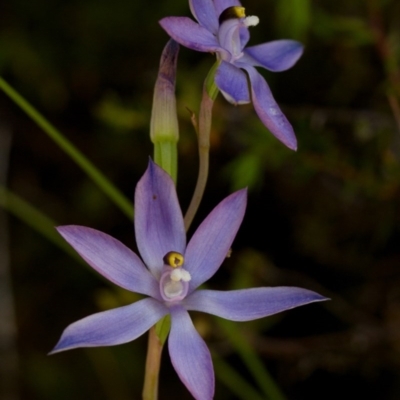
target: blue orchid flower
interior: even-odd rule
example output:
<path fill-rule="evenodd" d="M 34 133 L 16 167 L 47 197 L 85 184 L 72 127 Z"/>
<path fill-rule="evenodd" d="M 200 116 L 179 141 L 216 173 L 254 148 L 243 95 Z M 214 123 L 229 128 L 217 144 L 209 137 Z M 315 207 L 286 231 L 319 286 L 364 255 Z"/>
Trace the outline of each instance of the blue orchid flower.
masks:
<path fill-rule="evenodd" d="M 246 190 L 237 191 L 222 201 L 208 216 L 198 228 L 187 245 L 183 218 L 173 182 L 169 175 L 151 161 L 145 173 L 137 185 L 135 193 L 135 231 L 137 244 L 142 260 L 122 243 L 106 234 L 84 226 L 63 226 L 56 228 L 63 237 L 91 267 L 112 282 L 125 289 L 148 296 L 130 305 L 94 314 L 69 325 L 64 331 L 52 353 L 77 348 L 116 345 L 131 341 L 142 335 L 168 313 L 171 317 L 171 328 L 168 340 L 168 346 L 172 364 L 182 381 L 196 400 L 211 400 L 214 395 L 214 372 L 210 353 L 204 341 L 194 327 L 188 311 L 200 311 L 234 321 L 247 321 L 257 319 L 299 306 L 324 300 L 322 296 L 309 290 L 293 287 L 257 288 L 229 291 L 197 290 L 199 286 L 214 275 L 226 257 L 242 221 L 246 205 Z"/>
<path fill-rule="evenodd" d="M 248 103 L 252 100 L 256 112 L 263 123 L 275 137 L 291 149 L 297 150 L 297 143 L 293 128 L 275 101 L 267 83 L 254 67 L 261 67 L 274 72 L 284 71 L 292 67 L 302 55 L 303 47 L 301 43 L 293 40 L 277 40 L 245 48 L 250 38 L 248 27 L 258 25 L 259 19 L 255 16 L 246 16 L 243 8 L 238 0 L 189 0 L 190 9 L 198 24 L 188 17 L 169 17 L 162 19 L 160 23 L 164 30 L 176 41 L 184 46 L 197 51 L 215 53 L 220 63 L 215 76 L 215 83 L 227 100 L 235 105 Z M 251 84 L 249 92 L 248 78 Z"/>

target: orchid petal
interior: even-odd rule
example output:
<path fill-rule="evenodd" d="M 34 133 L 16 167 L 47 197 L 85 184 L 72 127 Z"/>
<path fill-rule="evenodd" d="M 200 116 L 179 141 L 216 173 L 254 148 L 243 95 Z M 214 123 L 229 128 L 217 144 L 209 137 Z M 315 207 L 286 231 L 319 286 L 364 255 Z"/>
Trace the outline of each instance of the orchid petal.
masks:
<path fill-rule="evenodd" d="M 51 353 L 51 354 L 62 351 L 82 347 L 91 347 L 115 345 L 129 342 L 140 336 L 144 333 L 159 320 L 168 313 L 168 308 L 158 301 L 151 298 L 146 298 L 130 305 L 94 314 L 80 320 L 68 326 L 64 331 L 59 341 Z"/>
<path fill-rule="evenodd" d="M 226 257 L 242 221 L 246 207 L 247 189 L 242 189 L 225 198 L 207 217 L 198 228 L 191 239 L 186 250 L 184 267 L 191 275 L 189 293 L 211 277 L 218 269 Z"/>
<path fill-rule="evenodd" d="M 306 304 L 327 300 L 328 299 L 312 291 L 295 287 L 265 287 L 261 288 L 257 288 L 229 291 L 199 290 L 195 292 L 186 298 L 184 303 L 187 310 L 199 311 L 207 313 L 233 321 L 248 321 L 268 316 Z"/>
<path fill-rule="evenodd" d="M 183 254 L 185 250 L 186 238 L 182 213 L 179 204 L 174 184 L 171 178 L 165 171 L 150 160 L 148 167 L 145 173 L 138 183 L 135 192 L 135 230 L 137 245 L 140 253 L 145 263 L 153 274 L 158 278 L 164 265 L 163 258 L 168 252 L 174 251 Z"/>
<path fill-rule="evenodd" d="M 214 34 L 217 34 L 219 24 L 213 0 L 189 0 L 189 4 L 191 11 L 193 15 L 200 24 L 202 26 Z"/>
<path fill-rule="evenodd" d="M 249 47 L 244 50 L 244 55 L 239 61 L 255 66 L 260 66 L 272 71 L 277 72 L 284 71 L 292 67 L 302 55 L 304 47 L 301 43 L 293 40 L 277 40 L 258 45 Z"/>
<path fill-rule="evenodd" d="M 182 45 L 196 51 L 205 52 L 218 52 L 227 53 L 219 44 L 215 36 L 208 30 L 187 17 L 166 17 L 159 21 L 160 24 L 165 31 L 176 41 Z"/>
<path fill-rule="evenodd" d="M 242 24 L 239 18 L 235 18 L 233 19 L 229 19 L 223 22 L 220 26 L 218 32 L 218 40 L 222 48 L 227 50 L 231 56 L 227 61 L 233 61 L 234 59 L 239 57 L 242 53 L 243 48 L 242 44 L 242 40 L 245 40 L 245 34 L 242 32 L 243 30 Z M 246 28 L 245 27 L 244 32 Z"/>
<path fill-rule="evenodd" d="M 190 317 L 186 310 L 179 306 L 171 307 L 171 330 L 169 335 L 168 344 L 171 361 L 179 377 L 196 400 L 211 400 L 214 395 L 214 374 L 211 356 L 206 344 L 194 327 Z"/>
<path fill-rule="evenodd" d="M 244 64 L 239 66 L 248 72 L 251 84 L 252 99 L 255 110 L 261 120 L 274 136 L 289 148 L 293 150 L 297 150 L 297 141 L 292 126 L 280 109 L 274 98 L 268 85 L 264 79 L 253 67 Z"/>
<path fill-rule="evenodd" d="M 233 104 L 245 104 L 250 102 L 250 95 L 248 85 L 247 77 L 245 73 L 241 70 L 233 65 L 224 61 L 222 61 L 217 70 L 215 77 L 215 82 L 221 92 L 228 101 Z"/>
<path fill-rule="evenodd" d="M 243 50 L 249 41 L 250 39 L 250 32 L 247 26 L 241 26 L 240 29 L 239 36 L 240 34 L 240 39 L 241 49 Z"/>
<path fill-rule="evenodd" d="M 63 237 L 91 267 L 112 282 L 130 291 L 148 295 L 154 297 L 159 296 L 158 282 L 150 273 L 136 254 L 119 241 L 108 235 L 97 230 L 81 226 L 69 225 L 71 226 L 61 226 L 56 229 Z"/>
<path fill-rule="evenodd" d="M 236 0 L 214 0 L 214 4 L 218 18 L 220 14 L 226 9 L 233 6 L 241 6 L 241 5 L 240 1 Z"/>

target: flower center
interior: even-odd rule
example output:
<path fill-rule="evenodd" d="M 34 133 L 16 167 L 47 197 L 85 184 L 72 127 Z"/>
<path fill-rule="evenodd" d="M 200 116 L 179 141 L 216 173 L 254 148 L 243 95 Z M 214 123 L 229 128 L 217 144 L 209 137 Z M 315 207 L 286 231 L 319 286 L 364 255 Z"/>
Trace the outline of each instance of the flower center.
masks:
<path fill-rule="evenodd" d="M 233 6 L 227 8 L 221 13 L 219 17 L 219 21 L 220 25 L 225 21 L 232 19 L 237 19 L 242 20 L 243 24 L 247 27 L 254 26 L 258 25 L 260 19 L 256 16 L 246 16 L 245 12 L 245 8 L 240 6 Z"/>
<path fill-rule="evenodd" d="M 182 266 L 184 262 L 184 258 L 183 255 L 177 252 L 171 251 L 172 252 L 168 252 L 164 257 L 163 260 L 165 264 L 175 268 L 175 267 Z"/>
<path fill-rule="evenodd" d="M 165 263 L 164 271 L 161 276 L 160 283 L 160 292 L 163 299 L 169 302 L 182 300 L 187 294 L 189 286 L 189 282 L 191 279 L 190 273 L 181 266 L 184 264 L 184 258 L 182 254 L 175 252 L 170 252 L 165 255 L 163 259 Z"/>
<path fill-rule="evenodd" d="M 219 19 L 219 23 L 222 24 L 222 22 L 227 21 L 225 20 L 232 19 L 243 18 L 246 16 L 245 13 L 245 8 L 240 6 L 232 6 L 227 8 L 220 14 Z"/>
<path fill-rule="evenodd" d="M 233 7 L 229 7 L 222 12 L 219 18 L 220 27 L 218 33 L 218 38 L 220 45 L 230 53 L 229 57 L 223 55 L 222 57 L 225 61 L 233 63 L 243 56 L 243 49 L 246 45 L 250 37 L 248 28 L 251 26 L 256 26 L 259 22 L 259 18 L 256 16 L 246 16 L 244 7 L 235 6 Z"/>
<path fill-rule="evenodd" d="M 243 22 L 246 27 L 255 26 L 259 24 L 259 17 L 255 16 L 249 16 L 245 18 Z"/>

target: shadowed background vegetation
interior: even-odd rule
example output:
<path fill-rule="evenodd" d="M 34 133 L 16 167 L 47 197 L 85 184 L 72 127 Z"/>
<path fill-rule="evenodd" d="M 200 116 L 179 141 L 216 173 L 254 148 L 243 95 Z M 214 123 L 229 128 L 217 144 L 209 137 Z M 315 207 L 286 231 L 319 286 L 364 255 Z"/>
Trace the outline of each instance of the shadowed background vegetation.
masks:
<path fill-rule="evenodd" d="M 263 72 L 276 98 L 295 129 L 299 143 L 298 152 L 288 150 L 272 136 L 258 120 L 251 105 L 234 107 L 219 96 L 215 104 L 212 133 L 211 172 L 205 197 L 193 227 L 225 196 L 237 188 L 249 186 L 249 202 L 246 216 L 233 247 L 233 253 L 209 283 L 211 287 L 222 290 L 255 286 L 302 286 L 332 298 L 328 303 L 311 305 L 262 320 L 240 324 L 240 332 L 255 349 L 288 400 L 359 398 L 399 399 L 400 395 L 400 205 L 400 3 L 395 0 L 243 0 L 248 15 L 258 15 L 261 23 L 251 30 L 251 45 L 285 37 L 303 41 L 306 53 L 292 70 L 277 74 Z M 187 0 L 78 0 L 6 0 L 0 7 L 0 74 L 38 109 L 132 200 L 136 183 L 145 170 L 152 148 L 148 134 L 152 97 L 161 51 L 168 38 L 157 21 L 167 15 L 190 15 Z M 15 335 L 2 335 L 3 359 L 1 373 L 4 399 L 77 399 L 120 400 L 141 398 L 147 336 L 128 344 L 114 347 L 76 350 L 47 357 L 66 325 L 91 313 L 129 303 L 140 298 L 104 281 L 10 212 L 3 235 L 10 259 L 9 275 L 0 276 L 11 283 L 12 299 L 3 312 L 15 311 Z M 110 234 L 136 250 L 132 224 L 85 175 L 2 91 L 0 95 L 0 135 L 11 138 L 10 153 L 3 139 L 0 157 L 8 162 L 7 188 L 59 224 L 86 225 Z M 183 210 L 189 205 L 197 174 L 196 139 L 188 110 L 198 111 L 202 83 L 215 57 L 181 48 L 178 65 L 177 96 L 180 127 L 178 192 Z M 257 386 L 227 337 L 211 316 L 193 313 L 195 324 L 218 359 L 225 361 L 252 385 Z M 173 370 L 166 351 L 161 370 L 160 400 L 191 398 Z M 216 399 L 237 399 L 229 384 L 235 377 L 217 374 Z"/>

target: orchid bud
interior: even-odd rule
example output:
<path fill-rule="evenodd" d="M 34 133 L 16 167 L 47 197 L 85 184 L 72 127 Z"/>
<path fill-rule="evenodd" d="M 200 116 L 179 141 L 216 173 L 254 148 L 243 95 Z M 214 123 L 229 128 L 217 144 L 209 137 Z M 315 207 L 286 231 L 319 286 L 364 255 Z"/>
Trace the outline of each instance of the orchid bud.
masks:
<path fill-rule="evenodd" d="M 161 141 L 172 141 L 177 142 L 179 138 L 179 132 L 176 107 L 175 86 L 177 60 L 179 49 L 179 44 L 171 39 L 164 48 L 161 58 L 159 71 L 155 86 L 150 127 L 150 136 L 153 143 Z"/>
<path fill-rule="evenodd" d="M 176 70 L 179 48 L 179 44 L 171 39 L 164 48 L 161 58 L 159 71 L 155 86 L 151 119 L 150 126 L 150 134 L 151 140 L 154 144 L 154 161 L 166 171 L 171 176 L 175 183 L 177 179 L 177 144 L 179 137 L 179 130 L 177 117 L 175 91 Z"/>

